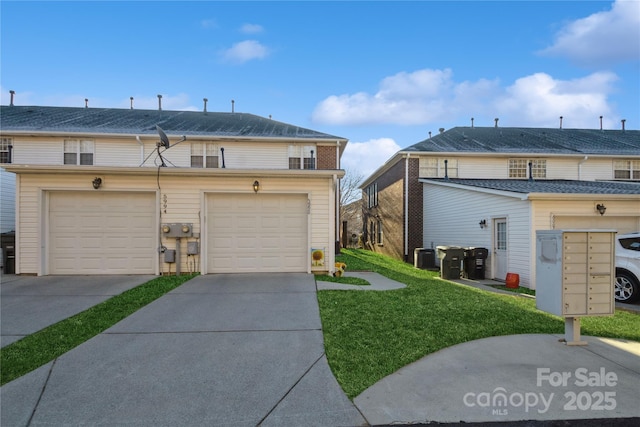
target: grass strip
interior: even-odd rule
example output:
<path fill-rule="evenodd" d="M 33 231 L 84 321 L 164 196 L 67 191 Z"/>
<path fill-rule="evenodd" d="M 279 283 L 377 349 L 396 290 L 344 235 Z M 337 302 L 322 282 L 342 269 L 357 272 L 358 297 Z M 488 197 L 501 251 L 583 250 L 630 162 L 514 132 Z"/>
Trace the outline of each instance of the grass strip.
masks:
<path fill-rule="evenodd" d="M 351 277 L 347 276 L 337 277 L 325 275 L 318 275 L 314 278 L 318 281 L 331 282 L 344 284 L 364 286 L 371 285 L 368 281 L 364 279 L 356 277 Z"/>
<path fill-rule="evenodd" d="M 45 328 L 7 346 L 0 349 L 1 385 L 21 376 L 51 361 L 93 337 L 97 335 L 156 299 L 187 281 L 196 276 L 196 274 L 176 276 L 165 276 L 159 277 L 115 296 L 84 311 Z"/>
<path fill-rule="evenodd" d="M 439 279 L 436 272 L 421 270 L 400 261 L 367 251 L 343 250 L 345 259 L 357 258 L 371 270 L 406 284 L 407 288 L 385 292 L 371 292 L 322 290 L 318 294 L 327 357 L 332 371 L 347 395 L 352 399 L 379 380 L 426 355 L 457 344 L 487 337 L 518 334 L 564 334 L 564 323 L 562 318 L 537 310 L 534 299 L 490 292 Z M 582 334 L 640 341 L 640 315 L 619 311 L 613 317 L 586 317 L 582 319 Z"/>

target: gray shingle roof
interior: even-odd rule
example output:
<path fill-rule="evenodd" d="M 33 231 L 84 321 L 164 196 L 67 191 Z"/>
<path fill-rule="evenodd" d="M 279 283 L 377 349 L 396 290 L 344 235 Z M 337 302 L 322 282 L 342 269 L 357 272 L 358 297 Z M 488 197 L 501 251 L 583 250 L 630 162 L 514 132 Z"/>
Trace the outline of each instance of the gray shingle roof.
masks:
<path fill-rule="evenodd" d="M 0 106 L 0 128 L 4 131 L 20 131 L 78 133 L 99 133 L 141 135 L 150 134 L 157 135 L 156 125 L 160 126 L 167 134 L 236 137 L 256 137 L 345 140 L 345 138 L 335 136 L 246 113 L 235 113 L 184 111 L 97 108 L 52 107 L 29 106 Z"/>
<path fill-rule="evenodd" d="M 640 156 L 640 131 L 634 130 L 555 129 L 545 128 L 458 127 L 446 131 L 401 150 L 407 152 L 435 152 L 504 153 L 533 153 L 556 154 L 592 155 L 631 155 Z"/>
<path fill-rule="evenodd" d="M 513 179 L 461 179 L 453 178 L 446 180 L 443 178 L 427 179 L 429 181 L 446 182 L 454 184 L 486 189 L 526 194 L 531 193 L 545 193 L 556 194 L 560 193 L 573 194 L 601 194 L 624 195 L 640 195 L 640 182 L 585 181 L 569 180 L 531 180 L 523 179 L 519 180 Z"/>

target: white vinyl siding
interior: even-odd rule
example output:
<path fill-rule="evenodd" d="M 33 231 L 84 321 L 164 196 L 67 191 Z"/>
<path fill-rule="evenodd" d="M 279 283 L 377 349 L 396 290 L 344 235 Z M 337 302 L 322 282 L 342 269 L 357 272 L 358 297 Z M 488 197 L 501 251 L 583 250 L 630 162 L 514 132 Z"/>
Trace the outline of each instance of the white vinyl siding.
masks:
<path fill-rule="evenodd" d="M 435 248 L 439 245 L 449 245 L 465 247 L 483 247 L 489 249 L 489 257 L 486 261 L 485 277 L 493 279 L 492 270 L 493 240 L 492 219 L 497 218 L 506 218 L 507 222 L 508 272 L 519 273 L 521 286 L 530 286 L 530 263 L 529 234 L 530 222 L 528 202 L 509 197 L 435 185 L 424 184 L 423 248 Z M 488 227 L 480 228 L 479 222 L 486 218 Z M 505 276 L 494 279 L 505 280 Z"/>
<path fill-rule="evenodd" d="M 46 252 L 41 254 L 39 249 L 47 246 L 43 236 L 42 218 L 47 215 L 43 211 L 43 194 L 47 191 L 87 191 L 91 192 L 114 191 L 120 192 L 133 191 L 158 191 L 157 174 L 99 174 L 103 181 L 103 188 L 94 191 L 90 184 L 96 175 L 92 173 L 82 174 L 49 174 L 45 175 L 25 173 L 17 175 L 22 190 L 18 201 L 19 240 L 17 244 L 16 273 L 21 274 L 46 274 L 40 263 L 46 263 Z M 204 175 L 182 176 L 166 176 L 161 172 L 159 180 L 160 184 L 158 210 L 161 216 L 156 223 L 192 223 L 196 237 L 181 239 L 181 272 L 188 272 L 191 267 L 187 263 L 186 249 L 188 241 L 200 241 L 201 253 L 206 245 L 205 226 L 205 194 L 216 192 L 245 193 L 255 195 L 252 186 L 256 176 L 216 176 Z M 314 178 L 297 175 L 292 177 L 259 177 L 260 193 L 305 194 L 309 200 L 308 231 L 308 246 L 304 256 L 308 256 L 312 247 L 325 249 L 325 267 L 311 268 L 309 261 L 306 271 L 327 271 L 333 267 L 335 240 L 335 196 L 332 178 L 327 176 Z M 170 249 L 175 249 L 176 238 L 163 238 L 161 244 Z M 159 272 L 168 272 L 169 265 L 163 263 L 160 255 L 156 254 L 160 260 Z M 155 239 L 154 248 L 161 243 Z M 204 253 L 199 257 L 201 266 Z"/>

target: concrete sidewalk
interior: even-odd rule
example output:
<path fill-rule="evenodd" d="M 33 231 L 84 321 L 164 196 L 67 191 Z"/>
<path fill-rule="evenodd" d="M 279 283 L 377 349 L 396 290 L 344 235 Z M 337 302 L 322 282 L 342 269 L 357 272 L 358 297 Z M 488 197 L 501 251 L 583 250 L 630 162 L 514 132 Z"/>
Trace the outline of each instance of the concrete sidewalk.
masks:
<path fill-rule="evenodd" d="M 382 379 L 355 398 L 354 403 L 371 425 L 431 423 L 513 422 L 523 420 L 546 420 L 611 419 L 640 417 L 638 401 L 640 390 L 640 343 L 583 336 L 588 342 L 588 346 L 568 346 L 560 341 L 563 335 L 515 335 L 477 340 L 450 347 L 425 357 Z"/>
<path fill-rule="evenodd" d="M 155 301 L 109 329 L 52 362 L 0 388 L 2 407 L 1 424 L 9 426 L 68 425 L 187 426 L 217 425 L 240 426 L 357 426 L 367 424 L 361 415 L 343 393 L 330 370 L 325 357 L 314 278 L 307 274 L 271 274 L 249 275 L 201 275 Z"/>

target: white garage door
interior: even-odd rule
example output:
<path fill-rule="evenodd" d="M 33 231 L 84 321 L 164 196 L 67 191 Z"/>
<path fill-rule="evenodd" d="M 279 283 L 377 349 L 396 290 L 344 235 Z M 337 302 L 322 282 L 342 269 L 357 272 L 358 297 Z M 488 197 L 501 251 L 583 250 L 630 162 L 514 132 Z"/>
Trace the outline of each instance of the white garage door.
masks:
<path fill-rule="evenodd" d="M 51 192 L 49 199 L 49 239 L 48 244 L 49 274 L 153 274 L 157 246 L 155 208 L 155 193 L 126 192 L 122 193 L 96 192 Z"/>
<path fill-rule="evenodd" d="M 618 217 L 614 216 L 605 216 L 556 216 L 554 219 L 554 228 L 559 230 L 566 229 L 608 229 L 615 230 L 621 234 L 637 231 L 640 229 L 640 216 L 622 216 Z"/>
<path fill-rule="evenodd" d="M 306 272 L 308 255 L 307 222 L 307 195 L 235 194 L 214 194 L 207 197 L 207 269 L 209 273 L 271 272 Z"/>

